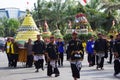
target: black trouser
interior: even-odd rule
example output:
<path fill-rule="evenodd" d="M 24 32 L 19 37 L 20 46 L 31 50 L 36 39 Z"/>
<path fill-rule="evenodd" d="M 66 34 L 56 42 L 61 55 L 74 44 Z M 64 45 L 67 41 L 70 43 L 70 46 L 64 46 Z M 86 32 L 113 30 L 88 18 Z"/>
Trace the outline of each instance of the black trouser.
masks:
<path fill-rule="evenodd" d="M 71 64 L 72 76 L 75 78 L 80 78 L 80 72 L 81 68 L 78 69 L 75 64 Z"/>
<path fill-rule="evenodd" d="M 101 59 L 100 64 L 98 61 L 100 57 L 96 55 L 96 61 L 97 67 L 102 68 L 104 65 L 104 57 L 101 57 Z"/>
<path fill-rule="evenodd" d="M 60 74 L 58 68 L 57 69 L 57 64 L 56 64 L 54 69 L 50 64 L 50 62 L 48 62 L 47 71 L 47 75 L 50 76 L 54 73 L 55 74 Z"/>
<path fill-rule="evenodd" d="M 119 60 L 114 60 L 114 68 L 115 74 L 116 74 L 120 73 L 120 64 Z"/>
<path fill-rule="evenodd" d="M 63 52 L 59 52 L 61 53 L 57 56 L 59 56 L 58 65 L 63 65 L 63 62 L 64 56 Z"/>
<path fill-rule="evenodd" d="M 27 55 L 27 58 L 26 67 L 32 67 L 33 63 L 33 55 Z"/>
<path fill-rule="evenodd" d="M 47 56 L 46 55 L 44 56 L 45 60 L 45 61 L 47 65 Z"/>
<path fill-rule="evenodd" d="M 17 67 L 18 55 L 19 54 L 11 54 L 11 66 L 16 67 Z"/>
<path fill-rule="evenodd" d="M 34 62 L 35 68 L 37 69 L 42 68 L 43 70 L 43 66 L 44 60 L 43 59 L 39 59 L 39 60 Z"/>
<path fill-rule="evenodd" d="M 84 60 L 84 55 L 85 51 L 83 50 L 82 49 L 83 54 L 82 58 L 83 57 Z"/>
<path fill-rule="evenodd" d="M 110 55 L 109 58 L 109 62 L 112 63 L 112 59 L 113 55 L 111 49 L 109 55 Z"/>
<path fill-rule="evenodd" d="M 90 53 L 88 53 L 88 59 L 89 65 L 95 65 L 95 55 Z"/>
<path fill-rule="evenodd" d="M 67 57 L 66 57 L 68 61 L 70 58 L 70 52 L 65 51 L 67 52 L 66 53 Z"/>
<path fill-rule="evenodd" d="M 7 53 L 8 63 L 8 67 L 10 67 L 12 63 L 11 60 L 11 54 L 9 53 Z"/>

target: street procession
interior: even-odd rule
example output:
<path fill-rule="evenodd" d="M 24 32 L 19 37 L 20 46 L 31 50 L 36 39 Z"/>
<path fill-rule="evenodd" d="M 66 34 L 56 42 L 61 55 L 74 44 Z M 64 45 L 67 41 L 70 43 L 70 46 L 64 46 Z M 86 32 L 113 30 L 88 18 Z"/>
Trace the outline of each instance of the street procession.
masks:
<path fill-rule="evenodd" d="M 94 80 L 92 79 L 99 80 L 119 80 L 120 78 L 120 20 L 120 16 L 119 7 L 120 0 L 21 0 L 19 1 L 11 0 L 12 4 L 10 7 L 2 8 L 6 6 L 0 6 L 0 80 L 11 80 L 9 79 L 18 80 Z M 20 10 L 21 7 L 16 8 L 12 7 L 15 2 L 21 4 L 20 6 L 24 6 L 25 10 Z M 3 5 L 7 4 L 9 2 L 2 3 L 4 1 L 0 1 Z M 5 0 L 6 2 L 10 0 Z M 32 9 L 30 8 L 32 5 Z"/>

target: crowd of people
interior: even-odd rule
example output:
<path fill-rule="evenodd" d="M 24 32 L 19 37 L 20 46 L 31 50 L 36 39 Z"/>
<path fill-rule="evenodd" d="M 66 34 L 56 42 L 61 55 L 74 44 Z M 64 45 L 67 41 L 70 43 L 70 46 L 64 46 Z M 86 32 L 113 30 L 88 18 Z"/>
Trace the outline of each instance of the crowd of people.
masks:
<path fill-rule="evenodd" d="M 88 41 L 87 40 L 85 45 L 83 45 L 83 43 L 79 38 L 78 40 L 78 36 L 77 32 L 74 31 L 72 34 L 72 38 L 68 43 L 66 48 L 65 50 L 65 45 L 64 41 L 60 38 L 59 38 L 56 40 L 54 36 L 51 36 L 49 40 L 50 40 L 49 43 L 45 43 L 42 39 L 41 41 L 41 35 L 37 35 L 37 40 L 33 42 L 31 39 L 28 39 L 28 43 L 27 41 L 24 45 L 27 51 L 27 56 L 26 67 L 33 67 L 34 64 L 36 71 L 34 72 L 39 72 L 39 69 L 42 69 L 44 72 L 44 62 L 46 62 L 47 68 L 47 76 L 52 76 L 52 74 L 55 74 L 55 78 L 56 77 L 60 76 L 60 72 L 58 68 L 60 66 L 64 66 L 63 62 L 64 60 L 64 53 L 68 54 L 67 55 L 67 60 L 70 61 L 70 65 L 72 73 L 72 77 L 76 80 L 79 78 L 80 78 L 80 73 L 82 66 L 82 60 L 83 62 L 85 51 L 88 55 L 87 60 L 88 58 L 88 63 L 89 67 L 91 67 L 95 65 L 97 70 L 99 69 L 104 70 L 104 58 L 109 58 L 108 64 L 112 64 L 113 60 L 112 59 L 114 54 L 114 76 L 118 75 L 120 72 L 120 34 L 116 35 L 116 38 L 114 38 L 111 34 L 110 36 L 110 40 L 106 39 L 100 32 L 97 36 L 99 37 L 97 39 L 93 39 L 96 38 L 93 36 L 92 35 Z M 19 47 L 13 38 L 8 38 L 6 43 L 5 46 L 5 50 L 7 55 L 8 61 L 8 67 L 17 67 L 17 63 L 19 54 L 18 55 Z"/>

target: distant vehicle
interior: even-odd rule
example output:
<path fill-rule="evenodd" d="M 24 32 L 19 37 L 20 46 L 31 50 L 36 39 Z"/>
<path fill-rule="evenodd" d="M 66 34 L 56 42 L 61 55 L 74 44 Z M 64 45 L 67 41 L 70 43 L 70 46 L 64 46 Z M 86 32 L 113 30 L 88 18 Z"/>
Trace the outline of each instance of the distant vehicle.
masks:
<path fill-rule="evenodd" d="M 0 37 L 0 51 L 4 51 L 5 43 L 5 38 Z"/>

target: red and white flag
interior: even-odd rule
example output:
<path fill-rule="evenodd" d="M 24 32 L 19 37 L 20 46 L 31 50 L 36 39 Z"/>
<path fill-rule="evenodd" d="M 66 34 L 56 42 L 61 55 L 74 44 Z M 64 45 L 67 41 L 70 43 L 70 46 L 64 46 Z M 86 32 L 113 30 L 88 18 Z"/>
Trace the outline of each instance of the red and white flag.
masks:
<path fill-rule="evenodd" d="M 30 6 L 28 0 L 26 3 L 26 9 L 30 10 L 29 9 Z"/>
<path fill-rule="evenodd" d="M 27 5 L 29 5 L 29 2 L 27 0 Z"/>
<path fill-rule="evenodd" d="M 91 0 L 80 0 L 80 3 L 84 6 Z"/>
<path fill-rule="evenodd" d="M 87 0 L 82 0 L 86 3 L 87 3 Z"/>

